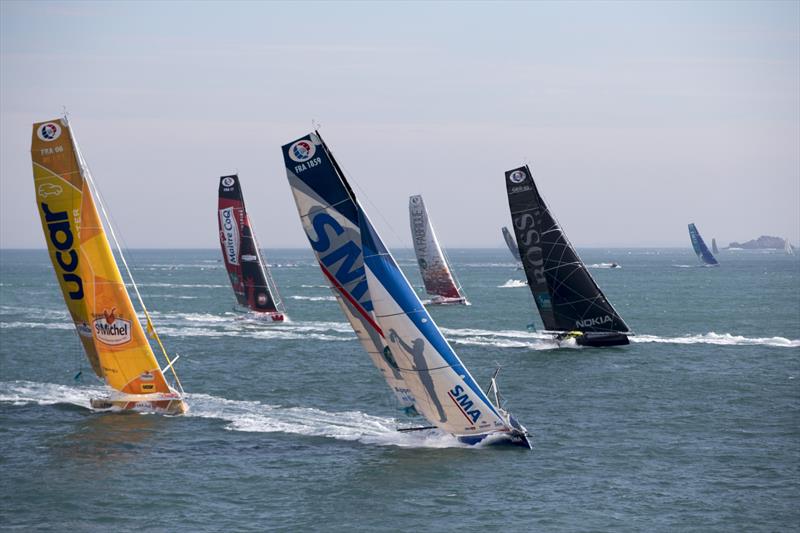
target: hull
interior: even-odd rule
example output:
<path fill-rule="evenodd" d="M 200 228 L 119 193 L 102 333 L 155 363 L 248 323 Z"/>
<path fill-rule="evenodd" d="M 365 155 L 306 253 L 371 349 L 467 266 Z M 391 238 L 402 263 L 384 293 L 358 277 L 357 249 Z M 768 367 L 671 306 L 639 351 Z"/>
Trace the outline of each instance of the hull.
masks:
<path fill-rule="evenodd" d="M 430 299 L 426 304 L 429 305 L 470 305 L 465 297 L 452 298 L 446 297 L 441 297 L 437 296 Z"/>
<path fill-rule="evenodd" d="M 188 407 L 178 393 L 166 394 L 130 395 L 115 395 L 106 397 L 90 398 L 90 404 L 93 409 L 105 410 L 114 409 L 112 410 L 143 412 L 154 412 L 162 414 L 175 415 L 180 415 L 188 412 Z"/>
<path fill-rule="evenodd" d="M 494 446 L 515 447 L 520 447 L 526 449 L 532 449 L 532 445 L 526 433 L 517 430 L 509 432 L 495 432 L 477 435 L 461 436 L 457 436 L 458 441 L 468 445 L 476 445 L 481 444 Z"/>
<path fill-rule="evenodd" d="M 573 339 L 579 346 L 596 347 L 620 346 L 630 344 L 629 337 L 625 334 L 617 332 L 567 332 L 556 336 L 556 340 L 560 342 L 564 340 Z"/>

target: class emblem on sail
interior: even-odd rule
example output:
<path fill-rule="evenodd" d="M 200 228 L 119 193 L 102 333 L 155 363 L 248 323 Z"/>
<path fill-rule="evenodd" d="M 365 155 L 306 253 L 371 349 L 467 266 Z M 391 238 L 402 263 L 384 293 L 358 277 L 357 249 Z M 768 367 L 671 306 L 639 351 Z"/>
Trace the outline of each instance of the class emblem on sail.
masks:
<path fill-rule="evenodd" d="M 33 125 L 31 152 L 36 199 L 49 254 L 71 318 L 93 370 L 115 391 L 106 398 L 92 398 L 91 405 L 98 408 L 140 409 L 177 414 L 186 412 L 181 385 L 172 365 L 178 357 L 170 361 L 158 336 L 119 247 L 102 203 L 96 204 L 96 190 L 92 177 L 79 149 L 71 125 L 63 118 Z M 104 229 L 105 220 L 144 314 L 148 330 L 157 342 L 167 364 L 162 371 L 138 319 Z M 167 381 L 165 373 L 169 368 L 175 383 L 174 387 Z"/>
<path fill-rule="evenodd" d="M 526 430 L 500 405 L 495 393 L 496 404 L 482 391 L 443 336 L 381 240 L 354 194 L 337 162 L 318 133 L 314 132 L 282 146 L 287 175 L 303 226 L 323 274 L 327 278 L 341 308 L 373 362 L 397 397 L 402 409 L 422 415 L 434 426 L 469 444 L 490 438 L 530 448 Z"/>
<path fill-rule="evenodd" d="M 431 304 L 468 304 L 461 287 L 457 281 L 440 245 L 421 195 L 414 195 L 409 198 L 409 216 L 413 244 L 421 275 L 428 295 L 432 296 Z"/>
<path fill-rule="evenodd" d="M 719 263 L 705 243 L 696 227 L 692 222 L 688 226 L 688 230 L 693 248 L 698 258 L 703 264 L 710 266 L 718 266 Z"/>
<path fill-rule="evenodd" d="M 505 179 L 512 222 L 521 259 L 531 292 L 546 330 L 555 332 L 558 341 L 573 337 L 579 345 L 592 346 L 607 346 L 628 344 L 629 328 L 604 295 L 573 247 L 540 195 L 528 165 L 505 172 Z"/>
<path fill-rule="evenodd" d="M 220 242 L 223 258 L 238 305 L 245 309 L 276 322 L 285 321 L 285 310 L 269 268 L 262 256 L 250 220 L 246 211 L 241 185 L 237 175 L 220 176 L 218 196 L 218 218 Z"/>

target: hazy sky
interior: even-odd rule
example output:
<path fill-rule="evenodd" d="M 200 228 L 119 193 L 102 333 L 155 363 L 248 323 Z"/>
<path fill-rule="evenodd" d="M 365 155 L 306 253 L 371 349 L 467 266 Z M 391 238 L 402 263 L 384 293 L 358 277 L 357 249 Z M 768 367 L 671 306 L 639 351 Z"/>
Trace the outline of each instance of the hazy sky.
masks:
<path fill-rule="evenodd" d="M 314 119 L 389 246 L 410 246 L 407 196 L 422 193 L 444 246 L 502 247 L 500 226 L 511 224 L 502 173 L 528 161 L 543 194 L 576 246 L 690 246 L 686 225 L 694 221 L 704 236 L 724 243 L 770 234 L 800 241 L 800 2 L 450 3 L 15 2 L 1 1 L 0 12 L 0 247 L 45 247 L 36 209 L 29 151 L 32 123 L 57 117 L 66 105 L 83 151 L 127 247 L 217 247 L 216 211 L 218 175 L 238 171 L 261 244 L 266 248 L 307 246 L 285 175 L 280 146 L 310 131 Z"/>

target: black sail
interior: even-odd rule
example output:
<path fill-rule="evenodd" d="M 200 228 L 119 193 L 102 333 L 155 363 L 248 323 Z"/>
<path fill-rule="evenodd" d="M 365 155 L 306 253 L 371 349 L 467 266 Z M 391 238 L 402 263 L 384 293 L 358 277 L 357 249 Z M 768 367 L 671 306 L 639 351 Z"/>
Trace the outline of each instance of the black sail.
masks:
<path fill-rule="evenodd" d="M 526 277 L 546 330 L 555 331 L 609 332 L 629 332 L 629 328 L 607 300 L 591 276 L 537 190 L 528 166 L 511 169 L 505 173 L 507 191 L 514 230 Z"/>

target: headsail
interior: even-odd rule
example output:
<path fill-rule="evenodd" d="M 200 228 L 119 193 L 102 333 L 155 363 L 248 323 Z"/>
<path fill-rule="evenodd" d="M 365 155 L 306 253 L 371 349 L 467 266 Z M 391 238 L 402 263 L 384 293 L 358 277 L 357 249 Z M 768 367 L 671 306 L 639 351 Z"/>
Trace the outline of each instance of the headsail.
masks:
<path fill-rule="evenodd" d="M 218 208 L 218 219 L 222 252 L 227 270 L 238 304 L 256 312 L 273 314 L 274 319 L 283 320 L 284 309 L 268 267 L 262 256 L 247 213 L 239 180 L 237 174 L 220 177 Z"/>
<path fill-rule="evenodd" d="M 92 179 L 79 151 L 69 124 L 65 118 L 34 124 L 31 149 L 36 199 L 49 252 L 68 310 L 93 369 L 109 386 L 126 395 L 172 395 L 176 394 L 166 381 L 137 316 L 111 249 L 95 203 Z M 161 344 L 147 314 L 148 332 Z"/>
<path fill-rule="evenodd" d="M 502 232 L 504 240 L 512 255 L 517 261 L 521 261 L 521 258 L 518 245 L 509 231 L 507 227 L 502 227 Z"/>
<path fill-rule="evenodd" d="M 699 233 L 694 223 L 690 223 L 688 226 L 690 237 L 694 251 L 700 260 L 707 265 L 715 266 L 720 264 L 719 263 L 709 250 Z"/>
<path fill-rule="evenodd" d="M 608 332 L 629 333 L 629 328 L 607 299 L 594 280 L 545 203 L 538 191 L 528 165 L 506 171 L 505 176 L 510 210 L 514 229 L 528 283 L 546 330 L 557 331 Z"/>
<path fill-rule="evenodd" d="M 714 238 L 712 238 L 712 253 L 714 254 L 718 254 L 719 252 L 719 248 L 718 250 L 716 239 Z"/>
<path fill-rule="evenodd" d="M 463 438 L 503 433 L 524 439 L 524 430 L 498 407 L 491 403 L 447 343 L 381 241 L 333 157 L 317 132 L 282 146 L 288 177 L 303 225 L 323 272 L 330 282 L 345 313 L 372 359 L 396 393 L 399 386 L 414 403 L 416 410 L 437 427 Z"/>
<path fill-rule="evenodd" d="M 413 244 L 420 271 L 427 293 L 432 296 L 444 299 L 456 299 L 463 304 L 466 300 L 462 290 L 455 278 L 442 250 L 432 225 L 421 195 L 414 195 L 409 198 L 409 217 Z"/>

